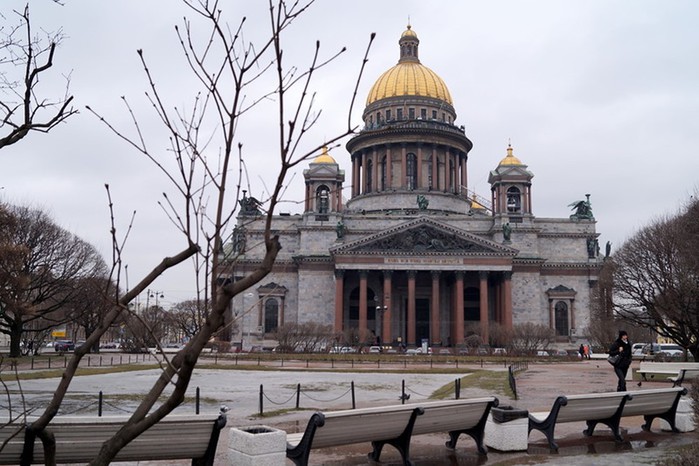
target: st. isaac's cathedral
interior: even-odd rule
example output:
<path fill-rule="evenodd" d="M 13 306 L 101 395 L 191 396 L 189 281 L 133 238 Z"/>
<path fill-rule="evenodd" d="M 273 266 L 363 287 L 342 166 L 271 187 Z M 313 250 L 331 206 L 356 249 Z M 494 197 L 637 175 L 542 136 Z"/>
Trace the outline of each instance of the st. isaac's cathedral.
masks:
<path fill-rule="evenodd" d="M 347 153 L 338 161 L 326 151 L 316 157 L 304 171 L 305 202 L 303 215 L 275 215 L 273 227 L 283 245 L 273 270 L 257 287 L 235 298 L 229 319 L 244 309 L 252 309 L 238 322 L 242 327 L 232 341 L 243 339 L 245 346 L 266 340 L 282 324 L 312 322 L 332 326 L 337 334 L 354 334 L 354 340 L 371 344 L 434 345 L 458 345 L 475 332 L 487 343 L 495 325 L 507 328 L 529 322 L 550 327 L 562 343 L 583 337 L 589 324 L 592 293 L 596 285 L 601 261 L 594 219 L 588 198 L 578 202 L 569 218 L 537 218 L 532 207 L 533 174 L 511 147 L 503 148 L 503 157 L 489 174 L 490 200 L 468 191 L 468 156 L 472 146 L 463 126 L 456 125 L 457 114 L 447 85 L 437 74 L 420 62 L 418 36 L 409 25 L 399 38 L 399 62 L 379 76 L 367 96 L 362 129 L 346 145 Z M 259 263 L 264 253 L 262 238 L 265 224 L 252 197 L 242 201 L 233 242 L 226 249 L 235 259 L 224 265 L 223 274 L 235 280 Z M 340 166 L 351 166 L 349 174 Z"/>

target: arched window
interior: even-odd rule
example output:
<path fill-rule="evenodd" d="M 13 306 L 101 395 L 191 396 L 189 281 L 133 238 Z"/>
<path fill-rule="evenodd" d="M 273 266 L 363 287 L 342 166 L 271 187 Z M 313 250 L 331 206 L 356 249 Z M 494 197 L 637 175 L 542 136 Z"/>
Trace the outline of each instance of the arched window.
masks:
<path fill-rule="evenodd" d="M 276 331 L 278 324 L 279 306 L 278 302 L 276 298 L 271 298 L 266 300 L 265 304 L 264 327 L 264 333 L 270 333 Z"/>
<path fill-rule="evenodd" d="M 316 195 L 316 204 L 318 213 L 328 213 L 329 209 L 329 189 L 326 185 L 322 185 L 317 188 Z"/>
<path fill-rule="evenodd" d="M 406 181 L 408 189 L 411 190 L 415 189 L 417 186 L 417 159 L 414 153 L 407 153 L 407 177 Z"/>
<path fill-rule="evenodd" d="M 520 190 L 516 187 L 510 187 L 507 191 L 507 211 L 510 213 L 517 213 L 521 212 L 521 194 Z"/>
<path fill-rule="evenodd" d="M 562 336 L 566 336 L 569 334 L 568 305 L 565 301 L 557 301 L 554 307 L 555 319 L 555 327 L 556 335 Z"/>

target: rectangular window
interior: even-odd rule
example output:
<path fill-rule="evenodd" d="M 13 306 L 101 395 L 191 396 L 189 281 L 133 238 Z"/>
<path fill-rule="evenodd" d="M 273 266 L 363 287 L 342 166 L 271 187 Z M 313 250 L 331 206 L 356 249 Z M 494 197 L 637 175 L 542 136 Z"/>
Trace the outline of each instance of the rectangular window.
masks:
<path fill-rule="evenodd" d="M 398 108 L 397 111 L 397 118 L 398 120 L 402 120 L 403 118 L 403 110 L 402 108 Z"/>
<path fill-rule="evenodd" d="M 415 119 L 415 108 L 409 108 L 409 119 Z"/>
<path fill-rule="evenodd" d="M 391 111 L 392 110 L 388 109 L 386 111 L 386 121 L 390 121 L 391 119 Z"/>
<path fill-rule="evenodd" d="M 424 107 L 422 110 L 421 108 L 421 119 L 426 119 L 427 117 L 427 111 Z"/>
<path fill-rule="evenodd" d="M 437 112 L 436 110 L 432 110 L 432 119 L 435 120 L 437 119 Z"/>

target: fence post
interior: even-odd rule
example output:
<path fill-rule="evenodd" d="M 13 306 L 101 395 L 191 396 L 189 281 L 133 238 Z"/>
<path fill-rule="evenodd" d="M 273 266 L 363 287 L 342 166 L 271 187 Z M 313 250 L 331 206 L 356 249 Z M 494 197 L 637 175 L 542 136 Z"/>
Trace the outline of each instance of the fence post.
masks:
<path fill-rule="evenodd" d="M 100 389 L 98 396 L 98 417 L 102 417 L 103 409 L 103 393 Z"/>
<path fill-rule="evenodd" d="M 405 381 L 403 378 L 402 382 L 401 397 L 401 404 L 405 404 L 406 397 L 405 392 Z"/>
<path fill-rule="evenodd" d="M 51 357 L 49 357 L 48 360 L 48 368 L 51 369 Z"/>
<path fill-rule="evenodd" d="M 354 381 L 351 381 L 351 393 L 352 405 L 352 409 L 356 409 L 355 390 Z"/>
<path fill-rule="evenodd" d="M 200 414 L 200 387 L 197 386 L 196 388 L 195 407 L 195 414 Z"/>
<path fill-rule="evenodd" d="M 87 364 L 89 368 L 91 365 L 91 356 L 88 355 L 87 360 Z"/>
<path fill-rule="evenodd" d="M 31 360 L 31 369 L 34 369 L 34 357 L 32 357 Z"/>
<path fill-rule="evenodd" d="M 301 384 L 299 383 L 297 384 L 296 399 L 296 409 L 299 409 L 300 404 L 300 400 Z"/>
<path fill-rule="evenodd" d="M 263 413 L 263 386 L 264 385 L 260 384 L 259 397 L 259 413 L 262 417 Z"/>

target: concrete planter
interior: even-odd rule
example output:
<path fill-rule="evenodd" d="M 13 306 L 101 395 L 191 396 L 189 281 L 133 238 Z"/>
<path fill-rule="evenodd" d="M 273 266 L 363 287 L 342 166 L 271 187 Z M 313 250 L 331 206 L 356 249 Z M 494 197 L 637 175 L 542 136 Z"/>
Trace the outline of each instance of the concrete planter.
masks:
<path fill-rule="evenodd" d="M 515 408 L 508 406 L 500 406 L 502 407 L 492 408 L 487 421 L 484 434 L 484 442 L 487 447 L 495 449 L 499 451 L 526 451 L 528 447 L 528 411 Z"/>
<path fill-rule="evenodd" d="M 247 426 L 249 427 L 231 428 L 230 432 L 229 455 L 230 464 L 238 466 L 283 466 L 286 462 L 286 432 L 266 426 Z"/>
<path fill-rule="evenodd" d="M 679 402 L 676 414 L 675 421 L 676 428 L 681 432 L 690 432 L 694 431 L 696 427 L 694 417 L 692 401 L 690 399 L 682 397 Z M 661 418 L 660 423 L 661 430 L 666 431 L 671 431 L 670 424 Z"/>

